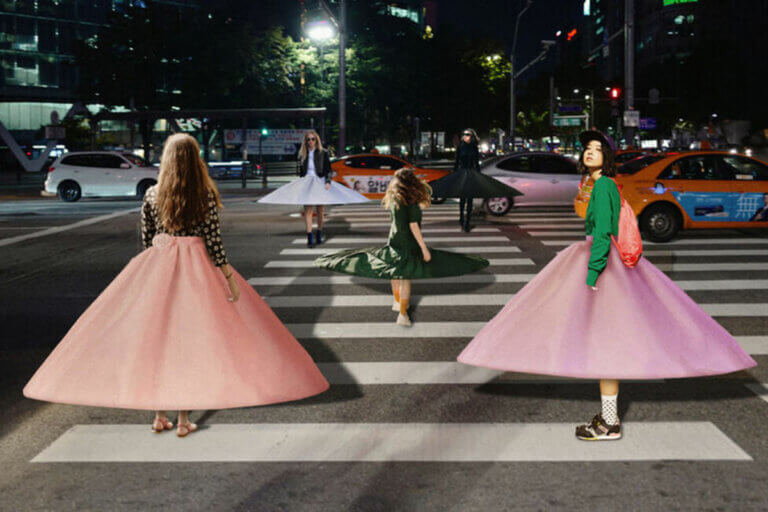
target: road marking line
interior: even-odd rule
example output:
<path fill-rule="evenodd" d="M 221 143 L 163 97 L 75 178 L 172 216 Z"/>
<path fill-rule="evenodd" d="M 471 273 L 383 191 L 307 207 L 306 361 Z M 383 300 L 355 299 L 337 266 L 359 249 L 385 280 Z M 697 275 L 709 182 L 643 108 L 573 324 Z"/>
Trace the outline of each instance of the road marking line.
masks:
<path fill-rule="evenodd" d="M 661 249 L 657 250 L 652 250 L 643 251 L 644 256 L 663 257 L 693 257 L 716 256 L 761 256 L 768 255 L 768 249 L 724 249 L 720 250 L 714 249 L 682 250 L 665 250 Z M 768 266 L 768 262 L 765 264 Z"/>
<path fill-rule="evenodd" d="M 768 382 L 764 382 L 762 383 L 751 383 L 745 384 L 746 387 L 755 393 L 758 397 L 767 402 L 768 402 Z"/>
<path fill-rule="evenodd" d="M 656 246 L 673 248 L 680 245 L 719 245 L 732 244 L 736 245 L 743 244 L 764 244 L 768 245 L 768 238 L 764 239 L 754 238 L 737 238 L 727 239 L 683 239 L 673 242 L 659 243 L 643 240 L 643 246 Z M 570 245 L 581 240 L 542 240 L 541 243 L 545 245 L 551 246 Z"/>
<path fill-rule="evenodd" d="M 426 241 L 429 246 L 432 243 L 457 242 L 512 242 L 507 236 L 477 236 L 467 235 L 465 236 L 441 237 L 429 237 Z M 323 242 L 330 244 L 351 244 L 353 245 L 365 243 L 386 243 L 386 236 L 383 235 L 378 237 L 332 237 Z M 307 244 L 306 238 L 297 238 L 292 241 L 293 244 Z"/>
<path fill-rule="evenodd" d="M 665 272 L 678 272 L 701 271 L 737 271 L 760 270 L 766 270 L 768 263 L 764 262 L 742 263 L 678 263 L 653 263 L 657 268 Z"/>
<path fill-rule="evenodd" d="M 752 461 L 751 457 L 711 422 L 628 422 L 624 424 L 625 438 L 615 443 L 585 443 L 575 439 L 573 423 L 284 423 L 262 424 L 216 424 L 203 428 L 188 439 L 151 435 L 147 425 L 76 425 L 67 431 L 33 459 L 34 463 L 57 462 L 300 462 L 316 461 L 341 462 L 433 461 L 438 462 L 527 461 L 629 461 L 715 460 Z"/>
<path fill-rule="evenodd" d="M 316 364 L 331 385 L 428 385 L 449 384 L 453 385 L 482 384 L 491 382 L 502 383 L 527 384 L 594 383 L 594 379 L 582 379 L 499 371 L 467 365 L 453 361 L 425 362 L 395 361 L 397 362 L 364 362 L 320 363 Z M 664 383 L 663 379 L 637 381 L 629 380 L 621 382 Z"/>
<path fill-rule="evenodd" d="M 572 231 L 564 231 L 528 231 L 528 234 L 535 237 L 550 236 L 577 236 L 583 239 L 585 235 L 583 233 L 583 228 L 574 227 Z"/>
<path fill-rule="evenodd" d="M 736 339 L 744 351 L 751 355 L 768 355 L 768 336 L 737 336 Z"/>
<path fill-rule="evenodd" d="M 388 280 L 344 275 L 325 275 L 323 276 L 291 276 L 269 277 L 258 277 L 248 279 L 248 283 L 254 286 L 284 286 L 325 285 L 368 284 L 376 283 L 383 284 L 388 284 Z M 518 283 L 525 283 L 531 280 L 536 274 L 498 274 L 477 273 L 458 276 L 430 279 L 430 283 Z"/>
<path fill-rule="evenodd" d="M 48 228 L 40 231 L 3 239 L 0 239 L 0 247 L 7 246 L 22 242 L 28 240 L 56 234 L 70 230 L 95 224 L 104 221 L 123 216 L 132 213 L 138 212 L 140 208 L 132 208 L 130 209 L 117 211 L 110 214 L 93 217 L 70 224 Z"/>
<path fill-rule="evenodd" d="M 396 325 L 393 318 L 393 322 L 326 322 L 286 324 L 286 326 L 296 338 L 329 340 L 334 339 L 348 339 L 421 338 L 474 338 L 488 322 L 416 322 L 410 327 L 406 328 Z M 737 342 L 741 344 L 742 336 L 734 336 Z"/>
<path fill-rule="evenodd" d="M 754 280 L 686 280 L 674 281 L 679 287 L 686 291 L 701 291 L 724 290 L 745 290 L 768 289 L 768 280 L 760 280 L 756 279 Z"/>
<path fill-rule="evenodd" d="M 256 286 L 289 286 L 367 284 L 375 283 L 386 284 L 388 280 L 351 276 L 329 275 L 325 276 L 299 276 L 257 277 L 248 279 L 249 284 Z M 768 289 L 768 280 L 675 280 L 674 282 L 682 289 L 686 291 L 741 290 Z M 432 283 L 528 283 L 536 274 L 492 274 L 478 273 L 459 276 L 428 280 Z"/>
<path fill-rule="evenodd" d="M 59 226 L 44 226 L 46 225 L 40 226 L 5 226 L 0 223 L 0 230 L 25 230 L 48 229 L 57 227 Z"/>
<path fill-rule="evenodd" d="M 558 224 L 519 224 L 517 227 L 521 229 L 530 230 L 528 229 L 559 230 L 564 230 L 575 231 L 579 233 L 583 234 L 584 230 L 584 226 L 582 224 L 573 226 Z M 532 230 L 530 233 L 531 234 L 535 233 Z M 548 231 L 544 231 L 544 233 L 549 233 Z"/>
<path fill-rule="evenodd" d="M 530 218 L 526 218 L 512 219 L 508 222 L 513 223 L 525 223 L 537 225 L 554 222 L 555 223 L 580 224 L 584 224 L 584 219 L 578 218 L 580 217 L 552 217 Z"/>
<path fill-rule="evenodd" d="M 387 307 L 392 305 L 392 299 L 391 295 L 377 294 L 375 295 L 325 295 L 273 296 L 264 298 L 271 307 L 276 308 L 321 307 Z M 412 296 L 411 305 L 422 307 L 441 306 L 504 306 L 510 301 L 514 294 L 486 294 L 470 293 L 468 294 L 444 294 L 421 296 Z M 715 303 L 698 304 L 703 309 L 711 316 L 722 317 L 768 317 L 768 304 L 740 303 L 725 304 Z"/>
<path fill-rule="evenodd" d="M 379 225 L 363 225 L 351 224 L 343 226 L 331 224 L 330 223 L 325 225 L 325 230 L 330 229 L 337 230 L 342 227 L 349 230 L 367 230 L 378 231 L 383 230 L 385 231 L 389 229 L 391 225 L 390 223 Z M 431 233 L 460 233 L 461 231 L 460 226 L 452 227 L 427 227 L 431 224 L 426 224 L 421 227 L 422 233 L 430 234 Z M 475 228 L 471 231 L 474 233 L 497 233 L 501 232 L 498 228 L 486 227 L 484 228 Z"/>
<path fill-rule="evenodd" d="M 265 268 L 314 268 L 314 260 L 279 260 L 266 263 Z M 507 266 L 530 265 L 536 265 L 531 259 L 525 258 L 491 258 L 487 260 L 491 266 Z"/>
<path fill-rule="evenodd" d="M 390 295 L 376 294 L 378 295 L 341 295 L 319 296 L 280 296 L 264 297 L 265 301 L 273 308 L 322 307 L 377 307 L 392 306 L 393 300 Z M 414 296 L 411 299 L 411 304 L 421 306 L 450 306 L 455 305 L 474 306 L 505 305 L 513 296 L 509 294 L 446 294 L 442 295 Z"/>
<path fill-rule="evenodd" d="M 518 247 L 512 246 L 456 246 L 454 247 L 441 247 L 441 250 L 445 250 L 453 252 L 466 253 L 477 253 L 481 254 L 490 253 L 520 253 L 521 251 Z M 334 248 L 330 250 L 326 250 L 322 248 L 304 248 L 300 249 L 285 249 L 281 250 L 280 255 L 290 256 L 305 255 L 317 256 L 334 252 L 348 250 L 351 248 Z"/>

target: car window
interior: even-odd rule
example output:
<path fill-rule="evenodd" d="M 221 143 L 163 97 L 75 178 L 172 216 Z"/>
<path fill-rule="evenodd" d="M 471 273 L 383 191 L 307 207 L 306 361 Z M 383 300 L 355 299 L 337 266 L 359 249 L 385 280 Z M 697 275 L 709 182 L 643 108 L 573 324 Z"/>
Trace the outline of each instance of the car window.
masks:
<path fill-rule="evenodd" d="M 658 179 L 674 179 L 697 180 L 717 180 L 722 179 L 718 168 L 716 159 L 710 155 L 701 155 L 682 158 L 674 161 L 658 176 Z"/>
<path fill-rule="evenodd" d="M 617 155 L 615 159 L 617 163 L 624 163 L 630 161 L 639 157 L 642 155 L 642 152 L 628 152 Z"/>
<path fill-rule="evenodd" d="M 398 170 L 405 166 L 401 161 L 394 158 L 381 156 L 383 157 L 374 157 L 375 159 L 373 163 L 377 169 L 390 170 Z"/>
<path fill-rule="evenodd" d="M 718 159 L 720 164 L 721 172 L 725 179 L 736 180 L 759 180 L 761 181 L 768 180 L 768 166 L 750 158 L 739 156 L 725 156 Z"/>
<path fill-rule="evenodd" d="M 501 161 L 497 164 L 497 167 L 503 170 L 518 172 L 533 172 L 532 157 L 527 155 L 517 155 Z"/>
<path fill-rule="evenodd" d="M 75 166 L 82 167 L 97 167 L 96 162 L 93 160 L 92 155 L 82 155 L 73 155 L 67 156 L 63 158 L 61 163 L 65 165 Z"/>
<path fill-rule="evenodd" d="M 123 153 L 123 157 L 131 163 L 136 166 L 141 167 L 151 167 L 146 160 L 136 155 L 129 153 Z"/>
<path fill-rule="evenodd" d="M 550 174 L 577 174 L 577 164 L 561 157 L 540 155 L 540 156 L 535 157 L 536 167 L 539 172 Z"/>
<path fill-rule="evenodd" d="M 93 155 L 93 158 L 96 162 L 96 167 L 105 168 L 120 168 L 122 164 L 127 163 L 121 158 L 115 155 L 101 154 Z"/>
<path fill-rule="evenodd" d="M 652 164 L 661 160 L 666 157 L 663 155 L 650 155 L 643 157 L 637 158 L 621 165 L 618 170 L 618 174 L 631 175 L 647 167 Z"/>
<path fill-rule="evenodd" d="M 345 162 L 346 166 L 354 168 L 365 169 L 376 169 L 375 164 L 375 157 L 350 157 Z"/>

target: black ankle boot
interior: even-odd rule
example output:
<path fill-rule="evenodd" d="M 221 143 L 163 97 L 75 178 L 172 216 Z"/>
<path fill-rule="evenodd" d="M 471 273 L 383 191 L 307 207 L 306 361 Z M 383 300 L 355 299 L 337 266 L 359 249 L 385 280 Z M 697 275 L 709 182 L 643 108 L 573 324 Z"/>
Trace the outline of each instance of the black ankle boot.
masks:
<path fill-rule="evenodd" d="M 323 240 L 322 237 L 322 232 L 319 228 L 316 232 L 316 244 L 318 245 L 322 244 Z"/>
<path fill-rule="evenodd" d="M 313 235 L 310 231 L 308 234 L 307 232 L 307 245 L 310 249 L 311 248 L 314 246 L 313 239 Z"/>

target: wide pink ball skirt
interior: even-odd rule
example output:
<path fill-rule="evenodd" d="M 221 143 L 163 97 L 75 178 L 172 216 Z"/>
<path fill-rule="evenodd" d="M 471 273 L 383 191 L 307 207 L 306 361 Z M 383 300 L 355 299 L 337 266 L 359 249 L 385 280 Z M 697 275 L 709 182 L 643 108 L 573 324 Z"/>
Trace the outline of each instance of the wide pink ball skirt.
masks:
<path fill-rule="evenodd" d="M 201 237 L 169 237 L 165 234 L 163 245 L 157 243 L 134 258 L 83 314 L 26 385 L 23 395 L 34 399 L 80 405 L 152 410 L 187 410 L 218 409 L 260 405 L 301 399 L 325 391 L 329 385 L 308 354 L 262 299 L 240 275 L 235 274 L 241 293 L 238 303 L 228 302 L 229 291 L 223 274 L 212 264 Z"/>
<path fill-rule="evenodd" d="M 611 248 L 607 266 L 599 278 L 596 292 L 586 285 L 587 267 L 590 255 L 591 240 L 572 244 L 561 252 L 533 279 L 483 328 L 458 357 L 459 362 L 499 370 L 593 379 L 661 379 L 725 374 L 755 366 L 756 362 L 743 351 L 734 338 L 664 274 L 643 257 L 635 268 L 628 268 L 622 263 L 615 247 Z"/>

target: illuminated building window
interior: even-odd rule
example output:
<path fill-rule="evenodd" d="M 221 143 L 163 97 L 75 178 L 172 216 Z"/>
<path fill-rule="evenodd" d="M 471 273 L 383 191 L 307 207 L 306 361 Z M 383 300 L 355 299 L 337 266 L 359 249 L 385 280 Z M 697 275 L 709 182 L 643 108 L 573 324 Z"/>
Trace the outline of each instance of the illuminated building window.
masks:
<path fill-rule="evenodd" d="M 419 15 L 417 10 L 411 9 L 395 6 L 389 5 L 387 9 L 388 14 L 397 17 L 408 19 L 415 23 L 419 23 Z"/>

